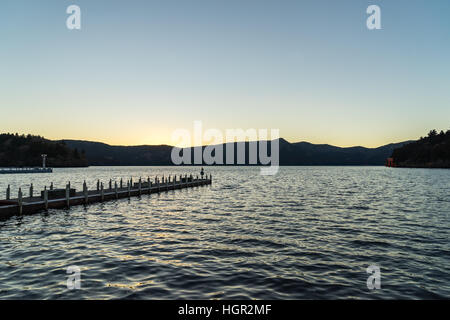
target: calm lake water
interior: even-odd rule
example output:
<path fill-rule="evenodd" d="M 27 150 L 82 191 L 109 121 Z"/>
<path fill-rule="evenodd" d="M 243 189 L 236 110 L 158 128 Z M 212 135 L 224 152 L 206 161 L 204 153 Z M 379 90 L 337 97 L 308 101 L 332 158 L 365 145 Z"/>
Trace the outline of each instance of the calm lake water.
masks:
<path fill-rule="evenodd" d="M 96 204 L 7 219 L 0 222 L 0 298 L 7 299 L 314 299 L 359 298 L 365 299 L 394 298 L 416 299 L 450 298 L 450 170 L 398 169 L 379 167 L 283 167 L 277 176 L 259 176 L 259 168 L 237 167 L 212 167 L 205 170 L 213 175 L 213 185 Z M 54 174 L 0 175 L 1 199 L 8 183 L 16 196 L 19 185 L 26 190 L 32 181 L 37 192 L 53 181 L 56 187 L 63 187 L 68 180 L 80 191 L 84 179 L 92 189 L 99 178 L 106 183 L 111 179 L 149 177 L 173 174 L 198 174 L 198 167 L 92 167 L 81 169 L 55 169 Z M 366 267 L 377 264 L 381 271 L 381 290 L 368 290 Z M 78 266 L 81 270 L 81 290 L 67 290 L 68 266 Z"/>

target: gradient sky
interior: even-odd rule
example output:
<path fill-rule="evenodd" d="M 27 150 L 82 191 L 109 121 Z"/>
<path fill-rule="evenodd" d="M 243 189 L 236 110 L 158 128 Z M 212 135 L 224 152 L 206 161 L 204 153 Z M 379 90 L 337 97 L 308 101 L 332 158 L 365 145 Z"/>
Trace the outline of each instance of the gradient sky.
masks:
<path fill-rule="evenodd" d="M 2 0 L 0 4 L 0 131 L 39 134 L 51 139 L 84 139 L 116 144 L 172 144 L 171 135 L 176 128 L 192 129 L 194 120 L 202 120 L 204 128 L 279 128 L 281 136 L 292 142 L 305 141 L 343 146 L 361 145 L 371 147 L 420 137 L 432 129 L 450 129 L 450 1 L 378 0 L 305 1 L 223 0 L 144 1 L 62 0 Z M 382 30 L 369 31 L 366 27 L 366 7 L 371 4 L 380 5 L 382 12 Z M 74 32 L 66 28 L 66 8 L 72 4 L 80 5 L 82 12 L 82 29 Z"/>

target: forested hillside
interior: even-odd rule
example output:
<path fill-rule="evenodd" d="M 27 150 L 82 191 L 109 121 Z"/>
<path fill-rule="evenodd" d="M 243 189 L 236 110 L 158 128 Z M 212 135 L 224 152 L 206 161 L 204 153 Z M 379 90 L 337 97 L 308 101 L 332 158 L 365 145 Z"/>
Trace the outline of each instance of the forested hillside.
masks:
<path fill-rule="evenodd" d="M 47 167 L 79 167 L 88 165 L 84 152 L 77 149 L 71 149 L 62 142 L 51 141 L 39 136 L 12 134 L 0 134 L 0 167 L 33 167 L 42 165 L 42 154 L 47 154 Z"/>
<path fill-rule="evenodd" d="M 395 165 L 401 167 L 413 167 L 436 168 L 450 168 L 450 129 L 446 132 L 442 131 L 439 133 L 435 130 L 431 130 L 427 137 L 421 137 L 420 140 L 407 144 L 394 150 L 392 155 Z"/>

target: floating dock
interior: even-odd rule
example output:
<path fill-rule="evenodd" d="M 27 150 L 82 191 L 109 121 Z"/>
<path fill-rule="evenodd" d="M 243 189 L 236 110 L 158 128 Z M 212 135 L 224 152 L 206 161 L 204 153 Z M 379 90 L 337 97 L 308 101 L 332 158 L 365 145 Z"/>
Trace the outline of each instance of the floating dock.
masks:
<path fill-rule="evenodd" d="M 38 173 L 52 173 L 53 169 L 51 168 L 47 168 L 46 165 L 47 154 L 43 154 L 41 155 L 42 159 L 42 167 L 8 167 L 0 168 L 0 174 L 19 174 Z"/>
<path fill-rule="evenodd" d="M 6 194 L 6 200 L 0 200 L 0 218 L 7 218 L 16 215 L 31 214 L 50 209 L 66 209 L 78 205 L 86 205 L 93 203 L 114 200 L 122 198 L 128 198 L 145 194 L 159 193 L 177 189 L 190 188 L 212 184 L 212 175 L 208 175 L 204 178 L 186 176 L 172 177 L 159 179 L 157 176 L 152 182 L 149 178 L 145 181 L 140 178 L 137 182 L 133 183 L 132 179 L 128 180 L 125 185 L 121 178 L 120 182 L 110 180 L 106 189 L 103 183 L 97 181 L 96 189 L 89 191 L 86 182 L 83 183 L 83 191 L 79 192 L 72 188 L 69 182 L 64 189 L 54 189 L 52 184 L 49 189 L 45 188 L 41 193 L 40 197 L 35 197 L 33 193 L 33 185 L 31 184 L 28 197 L 24 196 L 20 187 L 18 193 L 18 198 L 10 199 L 11 191 L 9 185 Z"/>
<path fill-rule="evenodd" d="M 34 168 L 0 168 L 0 174 L 18 174 L 37 173 L 52 173 L 53 171 L 53 169 L 51 168 L 47 168 L 38 167 Z"/>

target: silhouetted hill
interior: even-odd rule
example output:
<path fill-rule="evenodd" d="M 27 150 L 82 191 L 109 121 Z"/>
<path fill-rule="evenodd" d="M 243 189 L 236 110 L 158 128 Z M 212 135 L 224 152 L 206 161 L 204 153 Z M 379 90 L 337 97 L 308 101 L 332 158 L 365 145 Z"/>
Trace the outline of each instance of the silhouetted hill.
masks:
<path fill-rule="evenodd" d="M 392 154 L 393 150 L 401 146 L 407 142 L 386 145 L 378 148 L 370 148 L 358 147 L 342 148 L 329 145 L 316 145 L 306 142 L 290 143 L 281 138 L 279 142 L 280 148 L 280 165 L 383 165 L 388 157 Z M 64 140 L 67 146 L 81 150 L 85 150 L 89 164 L 98 166 L 107 165 L 172 165 L 171 156 L 172 147 L 167 145 L 151 146 L 112 146 L 102 143 L 86 141 L 72 140 Z M 245 164 L 249 164 L 248 158 L 249 142 L 245 142 L 246 158 Z M 235 152 L 234 158 L 236 163 L 237 144 L 233 143 Z M 227 146 L 224 143 L 224 162 L 225 164 Z M 191 147 L 191 163 L 194 163 L 193 158 L 194 152 Z"/>
<path fill-rule="evenodd" d="M 442 131 L 438 134 L 436 130 L 431 130 L 426 138 L 422 137 L 418 141 L 412 142 L 394 150 L 392 155 L 395 165 L 401 167 L 412 167 L 435 168 L 450 168 L 450 129 L 445 133 Z"/>
<path fill-rule="evenodd" d="M 285 144 L 284 146 L 280 142 L 280 153 L 281 163 L 284 165 L 384 165 L 386 159 L 391 155 L 393 150 L 408 142 L 395 143 L 386 145 L 376 148 L 368 148 L 357 146 L 344 148 L 323 144 L 318 145 L 305 142 L 297 142 L 299 143 Z"/>
<path fill-rule="evenodd" d="M 90 165 L 99 166 L 122 166 L 131 165 L 135 166 L 156 165 L 172 165 L 170 156 L 172 147 L 167 145 L 151 146 L 144 145 L 140 146 L 113 146 L 98 142 L 74 140 L 63 140 L 70 148 L 76 148 L 79 150 L 84 150 Z"/>
<path fill-rule="evenodd" d="M 0 134 L 0 167 L 34 167 L 42 165 L 42 161 L 41 154 L 47 154 L 47 165 L 50 167 L 74 167 L 87 166 L 87 161 L 83 152 L 76 149 L 71 149 L 61 142 L 51 141 L 43 138 L 39 136 L 11 134 Z"/>

